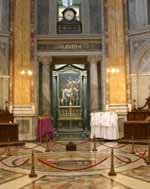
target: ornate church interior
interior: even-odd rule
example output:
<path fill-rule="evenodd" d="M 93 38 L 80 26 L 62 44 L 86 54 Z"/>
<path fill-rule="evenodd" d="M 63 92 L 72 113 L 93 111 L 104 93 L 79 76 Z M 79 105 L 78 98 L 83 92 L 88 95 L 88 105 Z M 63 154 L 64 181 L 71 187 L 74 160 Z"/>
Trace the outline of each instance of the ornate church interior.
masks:
<path fill-rule="evenodd" d="M 78 189 L 150 189 L 150 184 L 150 0 L 0 0 L 0 189 Z"/>

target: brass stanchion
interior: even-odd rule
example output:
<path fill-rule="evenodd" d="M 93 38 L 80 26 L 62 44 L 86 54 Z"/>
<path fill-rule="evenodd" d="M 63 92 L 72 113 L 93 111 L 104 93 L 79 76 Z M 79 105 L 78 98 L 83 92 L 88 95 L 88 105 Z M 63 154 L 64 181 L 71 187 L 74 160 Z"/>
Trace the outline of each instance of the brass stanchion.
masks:
<path fill-rule="evenodd" d="M 35 172 L 35 163 L 34 159 L 35 161 L 34 156 L 34 151 L 32 151 L 32 160 L 31 171 L 29 175 L 29 177 L 34 178 L 32 177 L 37 177 L 37 174 Z"/>
<path fill-rule="evenodd" d="M 150 165 L 150 142 L 148 145 L 148 151 L 147 158 L 145 158 L 145 163 L 148 165 Z"/>
<path fill-rule="evenodd" d="M 10 139 L 8 137 L 7 147 L 6 156 L 12 156 L 10 148 Z"/>
<path fill-rule="evenodd" d="M 49 143 L 49 138 L 47 133 L 47 139 L 45 152 L 50 152 Z"/>
<path fill-rule="evenodd" d="M 94 134 L 93 139 L 93 151 L 97 151 L 96 144 L 96 138 Z"/>
<path fill-rule="evenodd" d="M 135 145 L 134 142 L 134 136 L 132 136 L 131 141 L 132 145 L 131 143 L 131 154 L 135 154 L 134 145 Z"/>
<path fill-rule="evenodd" d="M 114 152 L 112 147 L 111 150 L 111 166 L 110 170 L 108 174 L 110 176 L 116 176 L 118 174 L 115 172 L 114 165 Z"/>

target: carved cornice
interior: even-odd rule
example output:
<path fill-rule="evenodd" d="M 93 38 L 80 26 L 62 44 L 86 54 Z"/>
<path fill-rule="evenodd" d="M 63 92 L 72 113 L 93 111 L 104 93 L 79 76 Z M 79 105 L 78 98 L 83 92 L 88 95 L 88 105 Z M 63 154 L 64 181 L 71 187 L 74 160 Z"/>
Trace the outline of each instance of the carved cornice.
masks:
<path fill-rule="evenodd" d="M 50 41 L 48 40 L 52 41 L 51 40 L 55 41 L 66 40 L 66 41 L 69 40 L 100 40 L 102 39 L 102 35 L 101 34 L 95 35 L 97 34 L 93 35 L 92 34 L 88 35 L 72 35 L 74 34 L 70 35 L 66 35 L 68 36 L 61 34 L 57 35 L 57 34 L 55 35 L 36 35 L 36 39 L 39 40 Z"/>
<path fill-rule="evenodd" d="M 80 38 L 82 37 L 75 38 L 71 37 L 73 38 L 67 37 L 63 38 L 57 37 L 59 38 L 53 37 L 55 38 L 46 39 L 48 38 L 41 38 L 37 40 L 37 50 L 41 52 L 46 51 L 68 51 L 77 50 L 84 51 L 82 50 L 98 51 L 96 50 L 101 51 L 102 49 L 102 39 L 99 37 L 86 37 Z"/>

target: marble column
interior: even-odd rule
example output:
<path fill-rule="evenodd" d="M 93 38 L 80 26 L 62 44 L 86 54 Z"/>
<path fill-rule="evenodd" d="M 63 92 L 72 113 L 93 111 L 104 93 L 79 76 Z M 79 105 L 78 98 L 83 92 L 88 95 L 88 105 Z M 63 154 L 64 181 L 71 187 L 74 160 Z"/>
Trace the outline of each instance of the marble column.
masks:
<path fill-rule="evenodd" d="M 98 90 L 98 73 L 97 64 L 100 60 L 100 57 L 98 56 L 88 56 L 88 58 L 87 59 L 90 65 L 90 109 L 91 113 L 93 111 L 97 111 L 99 108 Z"/>
<path fill-rule="evenodd" d="M 51 105 L 51 101 L 50 98 L 51 100 L 50 96 L 51 98 L 50 92 L 51 88 L 50 90 L 50 63 L 52 62 L 52 58 L 50 57 L 45 57 L 47 58 L 43 58 L 42 61 L 42 83 L 41 87 L 42 85 L 41 91 L 42 89 L 42 114 L 50 114 L 51 110 L 50 111 L 51 107 L 50 109 Z"/>

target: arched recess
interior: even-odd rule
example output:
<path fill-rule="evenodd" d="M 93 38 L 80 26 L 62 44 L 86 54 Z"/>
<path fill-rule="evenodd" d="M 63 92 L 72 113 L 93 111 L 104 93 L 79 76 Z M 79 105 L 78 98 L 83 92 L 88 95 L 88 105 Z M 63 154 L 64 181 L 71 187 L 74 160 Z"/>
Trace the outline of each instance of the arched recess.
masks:
<path fill-rule="evenodd" d="M 131 84 L 132 88 L 132 99 L 136 99 L 138 107 L 143 106 L 144 102 L 145 104 L 145 99 L 150 93 L 150 44 L 147 42 L 145 42 L 138 50 L 134 58 L 134 68 L 135 74 L 133 74 L 131 78 L 132 78 Z"/>

